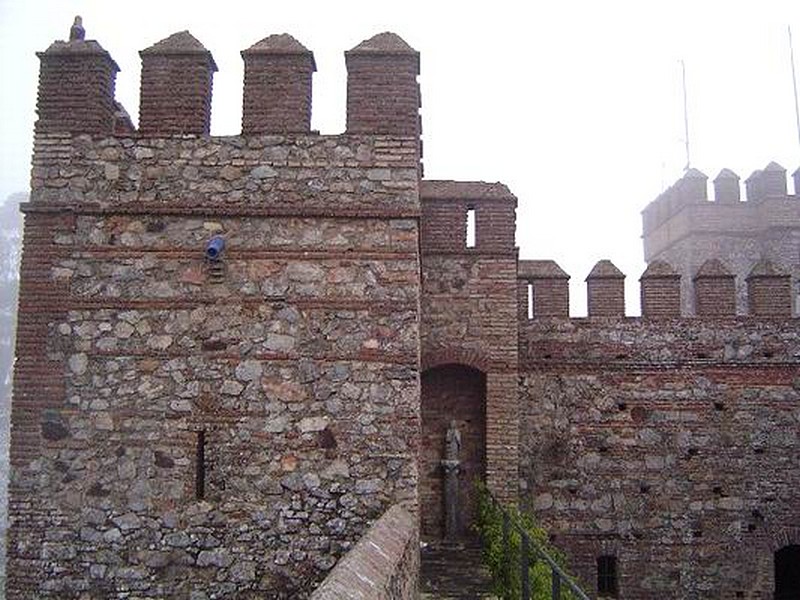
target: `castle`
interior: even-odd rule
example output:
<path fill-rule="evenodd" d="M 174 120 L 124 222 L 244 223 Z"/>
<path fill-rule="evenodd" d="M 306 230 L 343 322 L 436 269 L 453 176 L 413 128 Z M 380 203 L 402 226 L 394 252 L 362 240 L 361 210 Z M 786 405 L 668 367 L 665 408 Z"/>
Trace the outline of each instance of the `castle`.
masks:
<path fill-rule="evenodd" d="M 382 33 L 347 51 L 347 132 L 337 136 L 310 131 L 313 54 L 289 35 L 271 35 L 242 52 L 245 67 L 241 135 L 209 137 L 214 57 L 189 32 L 177 33 L 143 51 L 138 130 L 114 98 L 115 62 L 76 22 L 69 39 L 42 51 L 30 199 L 25 218 L 12 424 L 7 598 L 308 598 L 335 564 L 353 556 L 363 535 L 382 535 L 388 546 L 368 559 L 373 584 L 384 576 L 386 597 L 410 597 L 416 584 L 419 539 L 436 540 L 443 534 L 441 455 L 449 422 L 461 431 L 461 526 L 467 532 L 475 510 L 471 480 L 482 479 L 498 499 L 533 511 L 591 592 L 634 600 L 673 598 L 794 598 L 800 589 L 800 329 L 791 304 L 798 273 L 799 198 L 786 193 L 785 173 L 772 165 L 756 176 L 745 203 L 727 173 L 718 178 L 717 201 L 708 203 L 702 174 L 691 172 L 643 212 L 649 266 L 641 277 L 642 317 L 624 317 L 624 274 L 604 259 L 587 275 L 588 318 L 569 318 L 567 276 L 553 260 L 520 260 L 515 245 L 515 196 L 502 184 L 423 179 L 417 52 L 395 34 Z M 747 213 L 747 226 L 729 236 L 769 235 L 731 262 L 716 253 L 736 213 Z M 614 589 L 593 589 L 602 566 Z"/>

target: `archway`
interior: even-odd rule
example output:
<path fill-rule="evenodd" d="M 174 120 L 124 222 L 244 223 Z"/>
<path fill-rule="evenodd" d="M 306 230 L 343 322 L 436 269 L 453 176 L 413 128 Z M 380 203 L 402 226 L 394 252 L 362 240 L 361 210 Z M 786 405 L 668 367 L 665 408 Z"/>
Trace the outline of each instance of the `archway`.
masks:
<path fill-rule="evenodd" d="M 783 547 L 774 554 L 775 579 L 775 600 L 797 600 L 800 596 L 800 545 L 794 544 Z"/>
<path fill-rule="evenodd" d="M 441 461 L 444 456 L 446 433 L 451 420 L 455 420 L 461 435 L 459 486 L 459 527 L 462 537 L 474 536 L 471 527 L 475 518 L 477 507 L 475 488 L 475 479 L 485 480 L 486 464 L 485 440 L 486 436 L 486 377 L 480 370 L 458 364 L 447 364 L 423 371 L 421 384 L 422 442 L 420 469 L 421 531 L 423 539 L 430 541 L 442 539 L 444 531 L 444 482 Z"/>

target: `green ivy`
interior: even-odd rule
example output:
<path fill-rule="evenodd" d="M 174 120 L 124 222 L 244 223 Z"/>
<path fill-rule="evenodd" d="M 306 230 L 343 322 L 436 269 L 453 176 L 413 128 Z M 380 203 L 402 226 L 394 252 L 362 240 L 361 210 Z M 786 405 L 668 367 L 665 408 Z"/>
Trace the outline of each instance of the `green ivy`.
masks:
<path fill-rule="evenodd" d="M 532 600 L 550 600 L 552 592 L 552 575 L 550 566 L 544 561 L 538 558 L 532 544 L 538 545 L 566 572 L 564 555 L 550 544 L 547 532 L 537 524 L 532 516 L 519 510 L 515 505 L 507 509 L 510 519 L 508 548 L 503 547 L 503 517 L 501 508 L 493 503 L 484 484 L 478 483 L 478 522 L 477 527 L 482 540 L 484 561 L 492 576 L 494 594 L 504 600 L 517 600 L 521 598 L 521 535 L 514 522 L 526 531 L 531 541 L 529 553 L 529 581 Z M 562 581 L 561 592 L 562 600 L 578 600 Z"/>

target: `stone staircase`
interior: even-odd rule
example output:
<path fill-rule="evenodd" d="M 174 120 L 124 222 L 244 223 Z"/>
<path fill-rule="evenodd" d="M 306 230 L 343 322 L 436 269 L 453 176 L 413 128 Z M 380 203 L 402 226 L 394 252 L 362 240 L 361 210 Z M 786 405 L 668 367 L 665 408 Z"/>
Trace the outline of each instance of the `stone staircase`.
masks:
<path fill-rule="evenodd" d="M 430 544 L 421 550 L 421 600 L 498 600 L 491 592 L 491 583 L 489 573 L 482 564 L 480 546 L 475 541 L 458 546 L 450 546 L 439 544 Z"/>

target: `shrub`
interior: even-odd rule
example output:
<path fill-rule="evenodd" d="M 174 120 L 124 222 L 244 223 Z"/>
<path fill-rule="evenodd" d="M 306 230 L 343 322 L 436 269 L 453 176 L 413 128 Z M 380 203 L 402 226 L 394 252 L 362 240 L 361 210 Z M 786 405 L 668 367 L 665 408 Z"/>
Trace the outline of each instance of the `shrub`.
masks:
<path fill-rule="evenodd" d="M 502 509 L 493 502 L 484 484 L 479 483 L 478 523 L 477 527 L 483 544 L 483 559 L 492 576 L 494 593 L 504 600 L 519 600 L 522 596 L 521 563 L 522 539 L 520 528 L 526 532 L 530 540 L 529 551 L 529 581 L 532 600 L 550 600 L 552 591 L 552 574 L 550 565 L 539 557 L 534 546 L 542 550 L 566 572 L 564 555 L 551 545 L 546 530 L 536 524 L 534 518 L 529 514 L 522 512 L 515 506 L 506 509 L 510 518 L 508 533 L 509 541 L 506 548 L 503 542 L 503 518 Z M 563 600 L 577 600 L 578 596 L 572 593 L 562 581 L 561 596 Z"/>

